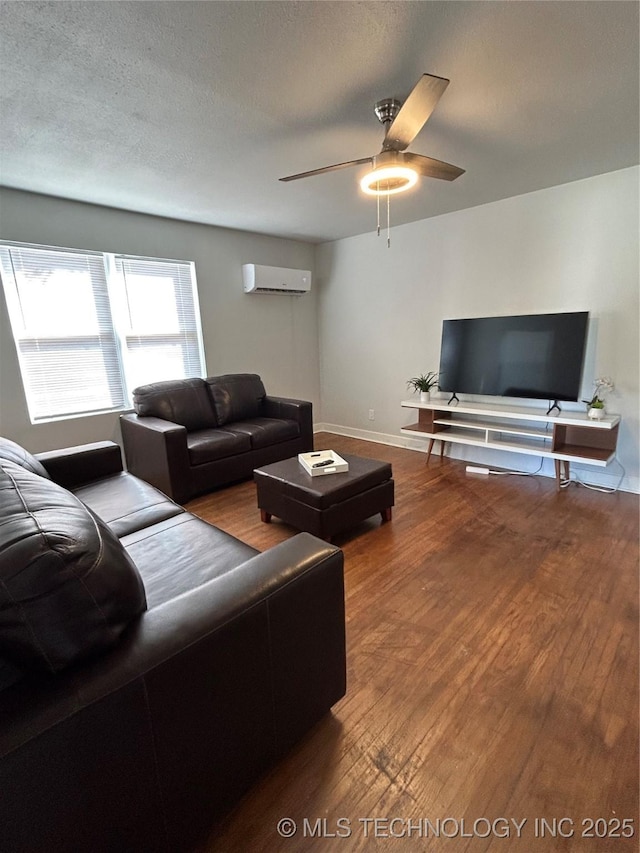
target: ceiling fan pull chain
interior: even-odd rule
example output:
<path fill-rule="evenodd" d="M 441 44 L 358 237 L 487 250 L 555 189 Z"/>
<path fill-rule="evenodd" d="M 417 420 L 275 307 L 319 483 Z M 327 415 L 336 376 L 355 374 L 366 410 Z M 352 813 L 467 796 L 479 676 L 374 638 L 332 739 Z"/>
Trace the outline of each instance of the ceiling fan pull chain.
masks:
<path fill-rule="evenodd" d="M 380 196 L 379 191 L 376 195 L 377 203 L 377 236 L 380 237 Z M 377 185 L 378 191 L 379 189 L 379 181 Z"/>
<path fill-rule="evenodd" d="M 391 195 L 387 194 L 387 248 L 390 248 L 390 196 Z"/>

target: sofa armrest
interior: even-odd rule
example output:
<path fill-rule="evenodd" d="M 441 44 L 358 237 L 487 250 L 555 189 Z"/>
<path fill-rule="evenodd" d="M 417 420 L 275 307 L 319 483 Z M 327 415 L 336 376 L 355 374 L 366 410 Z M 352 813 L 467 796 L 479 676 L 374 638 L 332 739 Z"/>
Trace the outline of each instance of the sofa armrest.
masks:
<path fill-rule="evenodd" d="M 141 417 L 136 414 L 122 414 L 120 418 L 120 422 L 127 468 L 129 472 L 153 485 L 178 503 L 183 503 L 190 498 L 189 479 L 189 462 L 186 439 L 187 431 L 185 427 L 162 419 L 150 416 Z"/>
<path fill-rule="evenodd" d="M 103 441 L 34 454 L 55 482 L 66 488 L 73 488 L 91 481 L 119 473 L 123 470 L 121 450 L 117 443 L 110 441 Z"/>
<path fill-rule="evenodd" d="M 265 417 L 295 420 L 300 426 L 301 437 L 305 439 L 309 450 L 313 450 L 313 422 L 312 403 L 308 401 L 271 396 L 267 395 L 263 400 L 263 413 Z"/>
<path fill-rule="evenodd" d="M 129 637 L 113 655 L 113 676 L 117 671 L 122 678 L 122 667 L 126 664 L 127 678 L 134 678 L 162 665 L 191 646 L 218 632 L 262 603 L 268 603 L 284 594 L 289 595 L 296 585 L 318 577 L 333 580 L 329 584 L 337 617 L 334 621 L 344 680 L 344 612 L 343 553 L 340 549 L 308 533 L 300 533 L 242 563 L 234 569 L 144 613 Z M 295 655 L 302 638 L 291 635 Z M 315 599 L 311 603 L 313 610 L 329 602 Z M 310 633 L 310 625 L 306 621 L 302 627 L 305 633 Z M 109 682 L 112 676 L 105 670 L 103 675 Z M 103 687 L 95 689 L 102 693 Z"/>
<path fill-rule="evenodd" d="M 140 841 L 158 850 L 192 849 L 196 842 L 270 764 L 327 712 L 345 692 L 343 552 L 307 534 L 300 534 L 218 577 L 141 615 L 113 651 L 46 681 L 23 680 L 3 691 L 3 700 L 12 724 L 0 727 L 0 824 L 7 828 L 10 849 L 98 849 L 88 843 L 100 839 L 104 849 L 121 849 L 123 838 L 138 832 Z M 167 845 L 157 842 L 157 825 L 163 825 Z M 51 826 L 56 826 L 58 843 L 51 843 Z M 130 814 L 136 814 L 135 829 L 131 828 Z"/>
<path fill-rule="evenodd" d="M 330 621 L 335 632 L 332 643 L 337 651 L 338 679 L 344 694 L 345 668 L 343 554 L 340 549 L 307 533 L 301 533 L 242 563 L 234 569 L 142 614 L 112 650 L 81 666 L 69 669 L 51 678 L 22 681 L 8 688 L 3 695 L 21 712 L 15 716 L 12 736 L 0 728 L 0 757 L 38 732 L 61 721 L 78 710 L 124 688 L 133 681 L 161 668 L 212 636 L 262 603 L 269 602 L 284 594 L 288 599 L 300 581 L 326 578 L 334 612 Z M 300 650 L 298 643 L 304 639 L 291 634 L 290 640 L 294 657 Z M 179 693 L 186 685 L 176 683 L 174 689 Z M 313 634 L 305 621 L 304 634 Z M 329 606 L 327 597 L 317 605 Z M 327 638 L 310 636 L 324 643 Z"/>
<path fill-rule="evenodd" d="M 295 420 L 299 422 L 311 414 L 312 408 L 311 402 L 297 399 L 271 396 L 268 395 L 263 398 L 264 416 L 276 418 L 285 418 Z"/>

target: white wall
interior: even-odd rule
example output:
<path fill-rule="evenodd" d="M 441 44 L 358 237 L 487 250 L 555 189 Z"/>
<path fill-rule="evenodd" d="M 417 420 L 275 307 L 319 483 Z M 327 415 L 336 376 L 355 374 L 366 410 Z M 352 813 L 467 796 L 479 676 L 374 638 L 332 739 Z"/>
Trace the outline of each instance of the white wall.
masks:
<path fill-rule="evenodd" d="M 0 239 L 195 261 L 208 376 L 231 372 L 255 372 L 261 375 L 268 393 L 311 400 L 317 407 L 319 400 L 318 334 L 315 290 L 301 297 L 243 294 L 241 265 L 248 262 L 292 268 L 313 269 L 315 247 L 311 244 L 133 213 L 5 189 L 0 189 Z M 118 414 L 106 414 L 31 425 L 28 414 L 11 330 L 3 294 L 0 298 L 0 433 L 36 451 L 103 439 L 120 440 Z"/>
<path fill-rule="evenodd" d="M 386 238 L 371 233 L 318 246 L 316 257 L 316 280 L 319 286 L 320 359 L 322 422 L 347 433 L 408 446 L 424 446 L 401 435 L 399 429 L 416 418 L 398 403 L 410 396 L 405 383 L 409 377 L 438 368 L 442 319 L 459 317 L 588 310 L 592 316 L 583 397 L 590 396 L 592 378 L 603 374 L 613 376 L 617 388 L 607 407 L 622 415 L 617 457 L 627 473 L 622 488 L 639 489 L 639 305 L 639 171 L 636 167 L 391 229 L 391 249 L 386 248 Z M 459 458 L 533 471 L 539 462 L 533 458 L 458 446 L 451 449 Z M 585 480 L 615 486 L 622 470 L 614 463 L 605 470 L 586 467 L 581 473 Z M 391 212 L 402 203 L 402 196 L 391 199 Z M 547 461 L 543 472 L 551 474 L 551 461 Z M 375 421 L 368 420 L 368 410 L 374 409 Z M 420 192 L 429 192 L 426 181 Z"/>

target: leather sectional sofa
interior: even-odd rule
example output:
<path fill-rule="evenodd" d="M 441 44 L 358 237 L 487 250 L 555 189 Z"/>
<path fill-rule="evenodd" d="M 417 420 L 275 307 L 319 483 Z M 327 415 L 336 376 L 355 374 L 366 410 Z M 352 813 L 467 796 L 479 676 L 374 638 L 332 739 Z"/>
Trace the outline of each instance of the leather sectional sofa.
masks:
<path fill-rule="evenodd" d="M 260 377 L 255 374 L 229 374 L 205 379 L 197 378 L 159 382 L 136 388 L 133 393 L 135 413 L 121 415 L 121 428 L 127 465 L 130 472 L 154 485 L 179 503 L 223 485 L 250 477 L 254 469 L 313 449 L 312 406 L 310 402 L 267 395 Z"/>
<path fill-rule="evenodd" d="M 123 471 L 119 446 L 105 442 L 32 456 L 15 443 L 0 438 L 0 847 L 13 853 L 40 851 L 154 851 L 193 850 L 250 785 L 332 707 L 345 691 L 345 637 L 342 551 L 308 534 L 300 534 L 263 553 L 190 514 L 147 483 Z"/>

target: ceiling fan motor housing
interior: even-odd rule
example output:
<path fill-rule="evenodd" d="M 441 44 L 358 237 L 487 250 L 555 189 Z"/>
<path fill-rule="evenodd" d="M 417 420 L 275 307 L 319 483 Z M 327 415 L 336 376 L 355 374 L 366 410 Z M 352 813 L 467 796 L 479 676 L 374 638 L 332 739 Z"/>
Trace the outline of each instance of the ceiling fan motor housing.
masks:
<path fill-rule="evenodd" d="M 375 105 L 375 114 L 380 122 L 386 125 L 391 123 L 397 115 L 403 103 L 394 98 L 389 98 L 378 101 Z"/>

